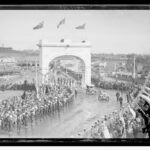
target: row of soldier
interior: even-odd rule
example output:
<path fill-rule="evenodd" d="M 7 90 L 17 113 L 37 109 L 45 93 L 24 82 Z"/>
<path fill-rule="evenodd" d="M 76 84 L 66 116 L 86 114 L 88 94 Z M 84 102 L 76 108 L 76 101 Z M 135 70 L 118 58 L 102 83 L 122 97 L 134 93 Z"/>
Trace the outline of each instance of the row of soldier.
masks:
<path fill-rule="evenodd" d="M 56 78 L 50 79 L 49 78 L 48 83 L 54 85 L 56 84 L 63 85 L 71 87 L 75 87 L 76 85 L 76 84 L 75 80 L 74 80 L 70 78 L 66 78 L 68 77 L 64 78 L 66 77 L 60 77 Z"/>
<path fill-rule="evenodd" d="M 38 93 L 35 91 L 24 91 L 23 95 L 21 96 L 16 96 L 9 99 L 3 100 L 2 101 L 0 105 L 0 124 L 1 130 L 10 131 L 14 130 L 15 128 L 19 133 L 21 128 L 21 127 L 25 127 L 29 124 L 27 123 L 32 124 L 36 122 L 42 118 L 46 116 L 50 116 L 60 112 L 63 108 L 68 106 L 72 103 L 74 98 L 74 94 L 73 90 L 66 86 L 58 85 L 49 86 L 47 85 L 43 85 L 39 87 Z"/>

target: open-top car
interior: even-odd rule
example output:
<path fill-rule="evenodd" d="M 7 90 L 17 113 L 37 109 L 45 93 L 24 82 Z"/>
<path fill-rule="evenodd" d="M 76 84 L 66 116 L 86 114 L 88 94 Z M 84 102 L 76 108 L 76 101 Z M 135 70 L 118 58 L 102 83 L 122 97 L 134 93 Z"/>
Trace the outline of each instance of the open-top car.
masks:
<path fill-rule="evenodd" d="M 108 94 L 106 92 L 102 91 L 101 90 L 98 96 L 98 100 L 101 101 L 109 101 L 109 99 L 110 99 Z"/>

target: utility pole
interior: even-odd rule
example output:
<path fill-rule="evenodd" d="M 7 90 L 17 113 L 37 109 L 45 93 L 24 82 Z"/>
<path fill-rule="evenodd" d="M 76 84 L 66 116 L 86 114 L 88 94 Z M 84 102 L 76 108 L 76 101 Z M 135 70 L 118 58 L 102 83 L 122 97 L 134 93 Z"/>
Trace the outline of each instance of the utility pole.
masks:
<path fill-rule="evenodd" d="M 133 78 L 134 80 L 136 76 L 135 69 L 135 54 L 133 60 L 133 66 L 134 64 L 133 69 Z"/>
<path fill-rule="evenodd" d="M 36 77 L 35 82 L 36 88 L 37 96 L 38 98 L 38 85 L 37 81 L 38 83 L 37 78 L 37 61 L 35 61 L 35 65 Z"/>

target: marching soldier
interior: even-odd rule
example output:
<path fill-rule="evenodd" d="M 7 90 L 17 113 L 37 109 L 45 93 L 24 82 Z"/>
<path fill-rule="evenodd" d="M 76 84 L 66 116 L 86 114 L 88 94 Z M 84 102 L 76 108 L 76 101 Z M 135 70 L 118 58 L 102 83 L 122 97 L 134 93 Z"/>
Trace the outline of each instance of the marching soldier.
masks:
<path fill-rule="evenodd" d="M 122 96 L 119 97 L 120 106 L 122 109 L 123 104 L 123 100 Z"/>
<path fill-rule="evenodd" d="M 120 93 L 118 91 L 116 94 L 117 103 L 119 101 Z"/>

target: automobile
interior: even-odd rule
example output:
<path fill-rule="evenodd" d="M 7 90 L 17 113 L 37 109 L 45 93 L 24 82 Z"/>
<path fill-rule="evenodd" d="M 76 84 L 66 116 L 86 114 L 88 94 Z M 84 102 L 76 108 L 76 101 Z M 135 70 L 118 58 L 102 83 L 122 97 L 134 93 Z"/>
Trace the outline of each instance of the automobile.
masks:
<path fill-rule="evenodd" d="M 98 100 L 101 101 L 109 101 L 109 99 L 110 99 L 108 94 L 106 92 L 102 91 L 101 90 L 98 96 Z"/>
<path fill-rule="evenodd" d="M 91 95 L 95 95 L 96 94 L 96 90 L 93 88 L 96 86 L 92 85 L 87 85 L 86 92 L 86 94 Z"/>

